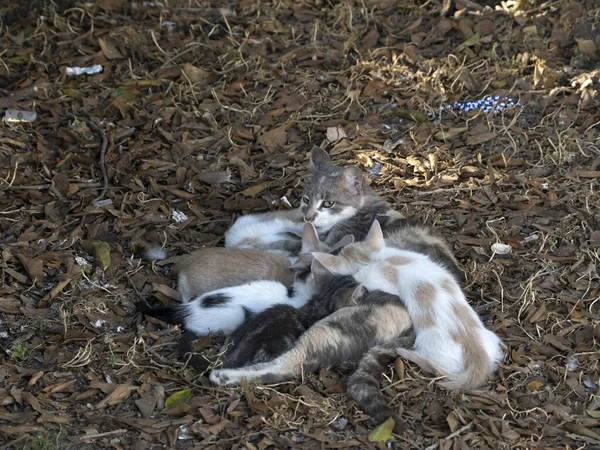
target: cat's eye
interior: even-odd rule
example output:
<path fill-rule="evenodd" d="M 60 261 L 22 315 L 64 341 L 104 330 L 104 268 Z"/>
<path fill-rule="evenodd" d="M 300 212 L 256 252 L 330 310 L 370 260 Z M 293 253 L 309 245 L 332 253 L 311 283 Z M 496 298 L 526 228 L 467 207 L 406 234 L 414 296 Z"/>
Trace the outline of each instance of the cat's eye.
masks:
<path fill-rule="evenodd" d="M 322 204 L 323 207 L 326 208 L 331 208 L 334 204 L 334 202 L 332 201 L 323 201 Z"/>
<path fill-rule="evenodd" d="M 303 196 L 305 197 L 302 197 L 302 202 L 305 204 L 309 204 L 309 198 L 307 196 Z"/>

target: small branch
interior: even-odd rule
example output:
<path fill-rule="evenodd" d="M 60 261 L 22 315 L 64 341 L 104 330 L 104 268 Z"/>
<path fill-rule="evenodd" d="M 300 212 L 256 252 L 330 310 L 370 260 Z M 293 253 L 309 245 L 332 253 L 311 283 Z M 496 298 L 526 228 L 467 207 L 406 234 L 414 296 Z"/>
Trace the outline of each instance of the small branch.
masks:
<path fill-rule="evenodd" d="M 87 441 L 93 439 L 101 438 L 109 436 L 126 434 L 130 431 L 126 429 L 118 429 L 112 431 L 101 433 L 92 434 L 79 436 L 76 436 L 76 442 L 82 442 Z"/>
<path fill-rule="evenodd" d="M 99 161 L 102 173 L 103 181 L 101 193 L 90 203 L 95 204 L 104 198 L 106 193 L 108 189 L 108 177 L 105 162 L 105 157 L 107 152 L 108 146 L 108 140 L 103 128 L 97 125 L 90 120 L 85 118 L 78 119 L 75 115 L 69 113 L 69 118 L 76 120 L 81 120 L 85 122 L 88 126 L 90 128 L 100 135 L 102 140 L 100 157 L 100 161 Z"/>

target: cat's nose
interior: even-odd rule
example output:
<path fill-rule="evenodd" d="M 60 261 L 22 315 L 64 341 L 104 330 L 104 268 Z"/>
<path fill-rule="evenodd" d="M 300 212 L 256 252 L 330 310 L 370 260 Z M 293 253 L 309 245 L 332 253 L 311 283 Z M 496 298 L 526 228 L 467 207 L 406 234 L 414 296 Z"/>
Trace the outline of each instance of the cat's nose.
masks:
<path fill-rule="evenodd" d="M 304 221 L 307 223 L 311 223 L 315 220 L 316 216 L 312 215 L 308 216 L 306 216 L 304 217 Z"/>

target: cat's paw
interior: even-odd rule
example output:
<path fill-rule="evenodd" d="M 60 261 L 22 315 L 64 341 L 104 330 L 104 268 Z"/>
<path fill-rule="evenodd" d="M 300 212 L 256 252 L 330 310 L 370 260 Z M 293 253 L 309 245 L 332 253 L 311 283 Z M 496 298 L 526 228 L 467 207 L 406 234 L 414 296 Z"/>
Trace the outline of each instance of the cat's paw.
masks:
<path fill-rule="evenodd" d="M 221 370 L 213 370 L 209 377 L 211 381 L 215 384 L 219 386 L 234 386 L 239 384 L 241 380 L 234 376 L 231 372 L 235 373 L 235 371 L 224 369 Z"/>

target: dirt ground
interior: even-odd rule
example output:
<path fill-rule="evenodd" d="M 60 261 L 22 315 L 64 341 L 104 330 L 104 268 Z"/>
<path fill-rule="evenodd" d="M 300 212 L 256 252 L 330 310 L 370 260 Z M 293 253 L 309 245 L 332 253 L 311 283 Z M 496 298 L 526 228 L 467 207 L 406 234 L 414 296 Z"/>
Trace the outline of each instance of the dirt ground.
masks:
<path fill-rule="evenodd" d="M 0 127 L 0 449 L 334 449 L 339 448 L 454 449 L 600 449 L 599 349 L 600 327 L 599 243 L 600 114 L 599 110 L 600 8 L 595 0 L 477 2 L 464 0 L 277 0 L 128 2 L 124 0 L 71 1 L 0 2 L 0 107 L 37 112 L 34 122 L 5 122 Z M 238 215 L 299 204 L 309 149 L 320 144 L 340 163 L 356 163 L 368 173 L 371 185 L 401 211 L 436 226 L 448 238 L 466 274 L 465 292 L 484 320 L 510 347 L 504 362 L 488 387 L 476 392 L 448 394 L 414 365 L 398 360 L 385 375 L 383 390 L 404 421 L 386 443 L 369 441 L 374 425 L 344 394 L 344 381 L 352 366 L 336 367 L 278 386 L 246 385 L 236 389 L 219 389 L 181 362 L 176 350 L 181 330 L 135 313 L 135 303 L 168 304 L 176 297 L 169 270 L 175 256 L 203 246 L 222 245 L 223 233 Z M 508 96 L 521 104 L 487 116 L 481 112 L 440 111 L 443 105 L 481 99 L 487 95 Z M 139 256 L 149 243 L 163 245 L 170 259 L 152 265 Z M 101 75 L 66 76 L 66 67 L 86 67 L 101 64 Z M 198 347 L 211 352 L 218 338 L 201 339 Z"/>

